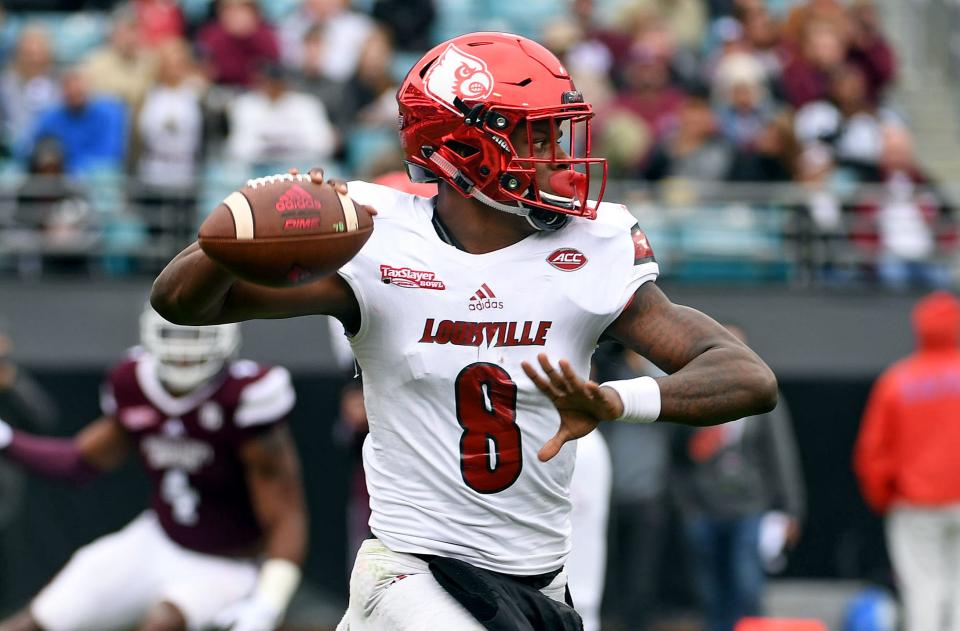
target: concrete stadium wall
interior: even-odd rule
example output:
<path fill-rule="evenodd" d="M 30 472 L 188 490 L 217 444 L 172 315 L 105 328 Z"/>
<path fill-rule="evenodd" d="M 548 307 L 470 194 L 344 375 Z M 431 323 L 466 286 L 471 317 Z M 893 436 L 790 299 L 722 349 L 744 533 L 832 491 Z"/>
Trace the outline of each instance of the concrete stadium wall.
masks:
<path fill-rule="evenodd" d="M 807 291 L 781 287 L 696 286 L 666 283 L 660 284 L 673 301 L 701 309 L 717 319 L 735 321 L 747 330 L 752 345 L 782 377 L 799 376 L 871 377 L 913 347 L 908 315 L 917 295 L 894 295 L 865 291 Z M 0 281 L 0 327 L 6 326 L 15 342 L 15 356 L 27 366 L 46 368 L 97 367 L 112 363 L 123 349 L 137 342 L 137 316 L 148 295 L 148 281 L 46 281 L 39 283 Z M 320 373 L 334 370 L 327 322 L 319 318 L 302 318 L 289 320 L 245 323 L 244 355 L 255 359 L 283 363 L 295 371 Z"/>

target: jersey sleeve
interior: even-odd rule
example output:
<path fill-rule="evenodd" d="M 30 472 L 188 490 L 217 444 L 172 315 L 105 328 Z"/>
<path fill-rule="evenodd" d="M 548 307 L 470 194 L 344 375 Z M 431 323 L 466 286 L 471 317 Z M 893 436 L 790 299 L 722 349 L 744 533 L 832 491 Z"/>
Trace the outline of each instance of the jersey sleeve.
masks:
<path fill-rule="evenodd" d="M 614 321 L 632 301 L 634 295 L 642 284 L 656 281 L 659 275 L 659 266 L 651 244 L 635 218 L 625 206 L 617 204 L 601 204 L 602 209 L 606 212 L 601 216 L 604 222 L 615 227 L 615 232 L 610 238 L 605 262 L 611 284 L 604 289 L 615 302 L 607 305 L 608 310 L 604 325 L 604 329 Z"/>
<path fill-rule="evenodd" d="M 638 288 L 645 283 L 656 281 L 659 275 L 659 266 L 656 260 L 651 244 L 638 223 L 634 223 L 630 230 L 630 234 L 633 250 L 633 263 L 621 302 L 621 309 L 627 305 Z"/>
<path fill-rule="evenodd" d="M 363 279 L 375 273 L 367 253 L 372 245 L 369 240 L 358 254 L 339 269 L 338 273 L 350 286 L 358 303 L 361 316 L 361 323 L 359 331 L 346 331 L 347 336 L 356 339 L 362 338 L 366 329 L 369 318 L 369 313 Z M 369 206 L 375 209 L 378 214 L 374 219 L 374 232 L 370 240 L 378 239 L 378 232 L 377 228 L 379 219 L 383 217 L 382 210 L 389 212 L 390 203 L 385 203 L 384 197 L 376 185 L 359 180 L 348 182 L 348 194 L 355 203 Z"/>
<path fill-rule="evenodd" d="M 296 396 L 289 373 L 285 368 L 277 366 L 271 368 L 259 378 L 245 386 L 241 391 L 234 417 L 234 423 L 241 432 L 254 431 L 281 421 L 292 411 L 296 401 Z"/>
<path fill-rule="evenodd" d="M 362 339 L 368 327 L 371 314 L 371 300 L 375 292 L 370 283 L 381 283 L 382 273 L 380 268 L 381 258 L 377 255 L 395 247 L 397 239 L 403 239 L 403 229 L 398 230 L 398 224 L 409 224 L 411 219 L 416 215 L 415 202 L 416 196 L 384 186 L 358 180 L 348 182 L 348 194 L 355 203 L 369 206 L 377 211 L 372 235 L 360 252 L 338 270 L 338 274 L 346 281 L 353 291 L 360 307 L 361 321 L 360 330 L 347 332 L 349 337 L 355 341 Z"/>

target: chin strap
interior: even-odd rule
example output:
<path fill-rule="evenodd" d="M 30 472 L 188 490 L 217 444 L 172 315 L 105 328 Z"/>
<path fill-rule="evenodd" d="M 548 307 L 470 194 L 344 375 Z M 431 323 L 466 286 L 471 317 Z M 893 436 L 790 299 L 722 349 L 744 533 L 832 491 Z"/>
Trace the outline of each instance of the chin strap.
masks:
<path fill-rule="evenodd" d="M 555 231 L 565 226 L 569 220 L 569 215 L 540 209 L 528 209 L 518 202 L 516 205 L 507 204 L 493 199 L 482 192 L 451 163 L 434 151 L 428 158 L 443 174 L 450 178 L 454 183 L 464 194 L 471 195 L 483 204 L 500 211 L 519 216 L 524 217 L 531 226 L 540 231 Z M 549 201 L 566 199 L 540 192 Z"/>

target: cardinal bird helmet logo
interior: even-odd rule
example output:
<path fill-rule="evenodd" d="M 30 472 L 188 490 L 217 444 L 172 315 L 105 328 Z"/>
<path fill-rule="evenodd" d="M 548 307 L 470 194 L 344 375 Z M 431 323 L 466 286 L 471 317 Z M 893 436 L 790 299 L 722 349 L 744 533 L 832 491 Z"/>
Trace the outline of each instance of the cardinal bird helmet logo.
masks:
<path fill-rule="evenodd" d="M 464 101 L 486 100 L 493 92 L 494 78 L 484 61 L 466 53 L 451 43 L 430 67 L 424 78 L 424 83 L 427 93 L 453 111 L 458 112 L 453 104 L 456 97 Z"/>

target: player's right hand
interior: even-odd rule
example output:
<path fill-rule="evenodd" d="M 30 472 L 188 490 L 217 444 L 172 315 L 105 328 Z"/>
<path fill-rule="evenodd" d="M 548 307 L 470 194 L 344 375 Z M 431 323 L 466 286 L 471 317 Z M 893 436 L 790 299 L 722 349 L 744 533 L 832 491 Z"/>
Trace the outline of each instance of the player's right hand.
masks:
<path fill-rule="evenodd" d="M 311 167 L 308 172 L 311 177 L 312 182 L 319 185 L 326 184 L 333 187 L 339 193 L 343 195 L 347 195 L 348 191 L 347 181 L 340 179 L 332 179 L 324 180 L 324 169 L 321 167 Z M 299 170 L 295 167 L 288 170 L 290 174 L 295 176 L 299 174 Z M 367 207 L 371 216 L 377 216 L 377 210 L 371 207 Z"/>
<path fill-rule="evenodd" d="M 324 171 L 322 167 L 311 167 L 308 172 L 313 183 L 321 185 L 325 183 L 331 186 L 339 193 L 345 195 L 347 194 L 347 182 L 339 179 L 334 179 L 324 180 Z M 287 170 L 290 174 L 295 176 L 299 174 L 299 169 L 294 167 Z"/>

